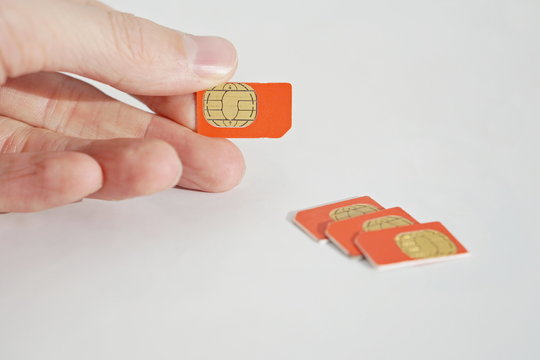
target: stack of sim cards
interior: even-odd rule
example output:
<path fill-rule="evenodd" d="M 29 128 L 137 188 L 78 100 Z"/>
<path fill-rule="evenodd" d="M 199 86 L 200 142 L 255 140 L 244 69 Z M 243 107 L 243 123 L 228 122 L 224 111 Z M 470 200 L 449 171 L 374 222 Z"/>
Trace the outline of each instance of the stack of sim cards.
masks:
<path fill-rule="evenodd" d="M 440 222 L 420 223 L 404 210 L 398 207 L 385 209 L 370 197 L 364 196 L 304 210 L 297 212 L 293 221 L 303 230 L 317 241 L 328 239 L 349 257 L 364 257 L 374 266 L 378 269 L 386 269 L 444 261 L 463 257 L 470 254 Z"/>

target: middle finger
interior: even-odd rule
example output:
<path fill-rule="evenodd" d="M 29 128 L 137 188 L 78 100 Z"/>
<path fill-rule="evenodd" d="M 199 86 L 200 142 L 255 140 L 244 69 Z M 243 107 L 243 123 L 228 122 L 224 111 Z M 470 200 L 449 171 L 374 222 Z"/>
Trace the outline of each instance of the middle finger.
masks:
<path fill-rule="evenodd" d="M 179 186 L 206 191 L 225 191 L 235 186 L 241 179 L 244 169 L 243 157 L 237 147 L 226 139 L 209 138 L 199 135 L 171 120 L 141 110 L 115 100 L 88 84 L 68 76 L 56 73 L 38 73 L 9 80 L 4 86 L 0 87 L 0 114 L 25 122 L 30 125 L 55 131 L 64 135 L 89 139 L 132 138 L 156 138 L 167 141 L 174 146 L 184 166 L 184 173 L 178 184 Z"/>

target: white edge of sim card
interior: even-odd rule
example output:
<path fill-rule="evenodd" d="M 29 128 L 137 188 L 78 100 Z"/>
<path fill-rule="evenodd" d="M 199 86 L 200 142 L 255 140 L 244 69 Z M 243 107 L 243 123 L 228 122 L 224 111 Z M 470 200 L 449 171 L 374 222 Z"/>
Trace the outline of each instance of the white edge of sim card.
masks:
<path fill-rule="evenodd" d="M 343 254 L 352 259 L 363 259 L 363 256 L 361 255 L 352 255 L 337 241 L 331 236 L 330 236 L 328 232 L 325 231 L 325 234 L 328 240 L 343 253 Z"/>
<path fill-rule="evenodd" d="M 380 265 L 373 261 L 369 256 L 364 250 L 360 248 L 364 255 L 371 265 L 373 265 L 377 270 L 381 271 L 392 270 L 407 267 L 419 266 L 424 265 L 437 263 L 442 262 L 447 262 L 460 260 L 469 256 L 471 256 L 469 252 L 453 255 L 429 258 L 425 259 L 417 260 L 413 260 L 413 259 L 390 264 L 386 265 Z"/>

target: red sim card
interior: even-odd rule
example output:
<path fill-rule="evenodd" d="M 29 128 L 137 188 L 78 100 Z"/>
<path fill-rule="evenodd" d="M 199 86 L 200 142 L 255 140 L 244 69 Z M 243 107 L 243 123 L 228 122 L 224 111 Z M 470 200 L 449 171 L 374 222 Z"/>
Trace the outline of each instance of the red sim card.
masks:
<path fill-rule="evenodd" d="M 297 212 L 294 219 L 296 224 L 313 238 L 318 241 L 326 239 L 325 231 L 328 224 L 335 221 L 339 221 L 366 214 L 382 210 L 384 208 L 370 197 L 364 196 L 317 207 Z"/>
<path fill-rule="evenodd" d="M 432 222 L 432 223 L 409 225 L 411 226 L 399 227 L 377 231 L 359 233 L 355 241 L 361 252 L 373 265 L 379 269 L 388 269 L 401 267 L 411 265 L 417 265 L 442 261 L 460 258 L 470 254 L 448 230 L 439 222 Z"/>
<path fill-rule="evenodd" d="M 359 257 L 363 254 L 354 243 L 354 240 L 359 233 L 364 232 L 377 231 L 402 226 L 406 226 L 418 223 L 412 216 L 399 207 L 388 209 L 355 217 L 341 221 L 330 223 L 326 229 L 326 236 L 342 251 L 346 254 L 352 257 Z"/>
<path fill-rule="evenodd" d="M 292 86 L 288 83 L 225 83 L 204 91 L 196 92 L 196 107 L 197 133 L 212 137 L 239 138 L 278 138 L 284 135 L 292 126 Z"/>

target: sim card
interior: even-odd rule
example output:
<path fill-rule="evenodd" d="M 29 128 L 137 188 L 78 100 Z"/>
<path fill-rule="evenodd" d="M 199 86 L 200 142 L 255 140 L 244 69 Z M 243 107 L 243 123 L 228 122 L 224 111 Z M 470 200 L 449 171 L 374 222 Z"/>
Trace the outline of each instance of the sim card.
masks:
<path fill-rule="evenodd" d="M 361 257 L 362 253 L 354 243 L 355 238 L 359 233 L 364 232 L 377 231 L 396 227 L 412 225 L 418 223 L 412 216 L 399 207 L 396 207 L 367 214 L 328 224 L 325 232 L 328 239 L 332 241 L 340 250 L 351 257 Z"/>
<path fill-rule="evenodd" d="M 384 208 L 370 197 L 364 196 L 308 209 L 297 212 L 294 219 L 295 224 L 297 225 L 313 238 L 318 241 L 326 239 L 325 231 L 328 224 L 334 221 L 339 221 L 366 214 L 382 210 Z"/>
<path fill-rule="evenodd" d="M 370 263 L 379 269 L 389 269 L 412 265 L 417 265 L 461 258 L 470 254 L 447 229 L 439 222 L 430 222 L 432 223 L 419 224 L 376 231 L 359 233 L 354 242 Z"/>
<path fill-rule="evenodd" d="M 205 136 L 231 138 L 280 138 L 292 127 L 292 86 L 288 83 L 225 83 L 204 91 L 196 92 L 196 112 L 197 132 Z"/>

